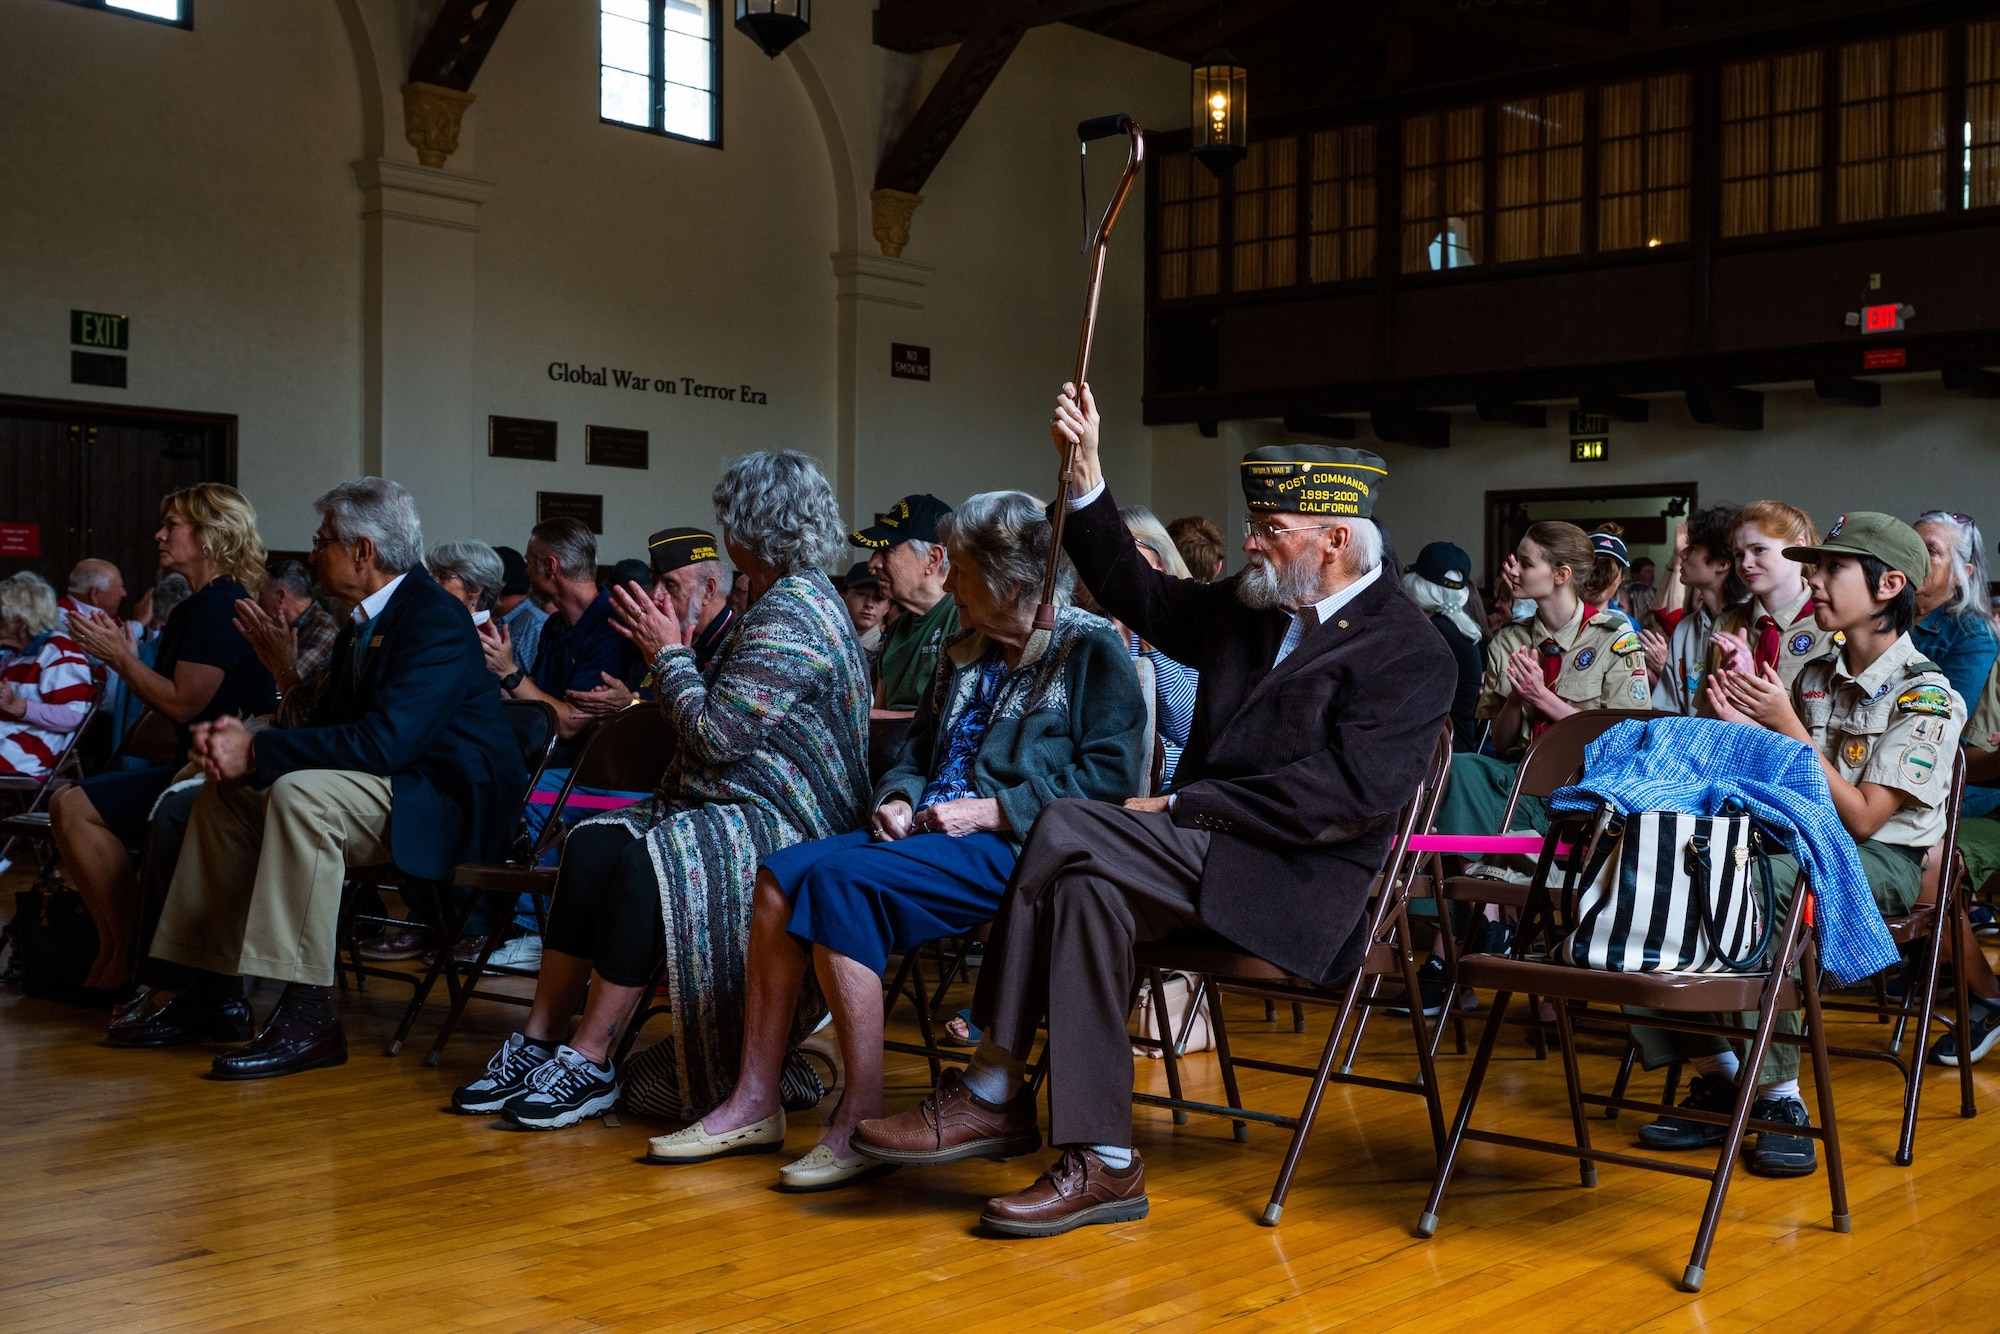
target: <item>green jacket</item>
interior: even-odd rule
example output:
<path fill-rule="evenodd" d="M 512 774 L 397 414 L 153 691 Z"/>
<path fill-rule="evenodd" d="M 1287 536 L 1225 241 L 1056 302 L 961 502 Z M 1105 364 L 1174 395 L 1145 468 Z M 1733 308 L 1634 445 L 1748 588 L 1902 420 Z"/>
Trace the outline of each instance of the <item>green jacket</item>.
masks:
<path fill-rule="evenodd" d="M 1019 847 L 1045 803 L 1064 797 L 1117 801 L 1136 795 L 1150 755 L 1146 753 L 1147 708 L 1129 652 L 1106 620 L 1070 606 L 1058 610 L 1056 629 L 1032 635 L 1018 667 L 1004 682 L 972 767 L 972 782 L 981 796 L 997 800 L 1010 825 L 1009 838 Z M 916 807 L 931 775 L 944 756 L 952 727 L 973 701 L 989 640 L 983 633 L 969 629 L 947 643 L 896 762 L 877 787 L 873 805 L 900 797 Z"/>

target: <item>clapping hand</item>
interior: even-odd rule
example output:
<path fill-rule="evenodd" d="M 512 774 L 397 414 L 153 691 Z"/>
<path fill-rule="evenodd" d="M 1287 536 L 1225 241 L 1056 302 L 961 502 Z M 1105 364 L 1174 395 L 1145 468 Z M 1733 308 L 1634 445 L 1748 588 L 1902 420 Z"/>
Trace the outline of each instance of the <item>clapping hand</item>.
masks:
<path fill-rule="evenodd" d="M 648 664 L 654 663 L 664 647 L 683 644 L 682 629 L 669 599 L 656 601 L 637 582 L 629 582 L 624 587 L 614 586 L 609 590 L 614 613 L 613 628 L 637 647 Z"/>
<path fill-rule="evenodd" d="M 1669 643 L 1666 637 L 1655 631 L 1646 630 L 1641 632 L 1640 637 L 1648 670 L 1656 677 L 1664 670 L 1669 651 Z"/>
<path fill-rule="evenodd" d="M 1752 673 L 1755 667 L 1754 653 L 1748 641 L 1747 632 L 1740 630 L 1732 633 L 1716 633 L 1711 635 L 1711 642 L 1720 653 L 1720 668 L 1733 673 Z"/>
<path fill-rule="evenodd" d="M 492 673 L 503 678 L 511 676 L 516 668 L 512 648 L 510 631 L 506 624 L 495 619 L 490 619 L 477 627 L 481 647 L 487 668 Z"/>
<path fill-rule="evenodd" d="M 131 655 L 132 645 L 122 622 L 90 607 L 70 612 L 67 618 L 67 634 L 90 656 L 117 668 Z"/>
<path fill-rule="evenodd" d="M 1718 704 L 1718 714 L 1730 721 L 1746 721 L 1797 739 L 1805 739 L 1804 729 L 1793 709 L 1789 695 L 1774 666 L 1766 665 L 1754 671 L 1717 671 L 1712 678 L 1710 687 L 1711 697 L 1726 702 L 1728 713 Z"/>
<path fill-rule="evenodd" d="M 270 615 L 253 599 L 237 599 L 234 605 L 236 627 L 249 643 L 260 662 L 276 679 L 295 669 L 297 660 L 296 631 Z"/>
<path fill-rule="evenodd" d="M 579 711 L 592 716 L 607 716 L 629 707 L 638 697 L 620 679 L 604 672 L 599 672 L 603 685 L 589 691 L 573 690 L 566 693 L 566 702 Z"/>
<path fill-rule="evenodd" d="M 1526 704 L 1537 706 L 1545 705 L 1553 696 L 1544 681 L 1538 650 L 1525 644 L 1509 655 L 1506 674 L 1516 693 Z"/>

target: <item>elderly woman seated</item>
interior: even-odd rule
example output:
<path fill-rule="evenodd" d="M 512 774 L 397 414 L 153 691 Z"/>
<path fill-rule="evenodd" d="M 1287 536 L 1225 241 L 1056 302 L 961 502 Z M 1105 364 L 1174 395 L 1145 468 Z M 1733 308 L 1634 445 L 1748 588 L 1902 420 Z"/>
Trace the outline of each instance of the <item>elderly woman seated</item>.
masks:
<path fill-rule="evenodd" d="M 780 1186 L 799 1191 L 830 1189 L 886 1169 L 848 1152 L 849 1133 L 861 1120 L 882 1115 L 882 975 L 889 955 L 992 920 L 1025 837 L 1044 804 L 1062 796 L 1118 801 L 1136 794 L 1145 760 L 1146 708 L 1126 648 L 1107 621 L 1072 607 L 1060 607 L 1053 632 L 1034 631 L 1034 615 L 1049 555 L 1050 529 L 1040 502 L 1018 491 L 974 496 L 938 524 L 951 559 L 947 585 L 967 629 L 947 644 L 897 763 L 876 789 L 871 827 L 766 856 L 757 881 L 741 1079 L 729 1101 L 688 1127 L 650 1142 L 653 1161 L 686 1162 L 781 1148 L 785 1132 L 779 1078 L 810 949 L 819 984 L 833 1010 L 846 1070 L 846 1096 L 817 1148 L 780 1171 Z"/>
<path fill-rule="evenodd" d="M 482 1077 L 454 1091 L 453 1109 L 466 1114 L 499 1113 L 516 1127 L 553 1130 L 610 1110 L 619 1096 L 610 1059 L 619 1034 L 648 983 L 660 975 L 672 1003 L 673 1074 L 684 1105 L 707 1110 L 733 1085 L 744 1008 L 745 946 L 758 863 L 784 847 L 854 828 L 865 820 L 868 678 L 844 605 L 823 571 L 845 548 L 846 534 L 830 484 L 811 457 L 787 450 L 746 455 L 732 462 L 712 496 L 729 558 L 749 576 L 751 606 L 706 671 L 698 671 L 667 598 L 656 603 L 636 583 L 611 592 L 618 626 L 650 662 L 659 704 L 675 726 L 676 745 L 653 797 L 578 825 L 566 840 L 546 929 L 540 974 L 528 1022 L 496 1051 Z M 588 1003 L 573 1034 L 569 1024 L 588 981 Z"/>
<path fill-rule="evenodd" d="M 484 625 L 491 619 L 505 579 L 504 565 L 497 551 L 483 541 L 459 541 L 436 544 L 427 558 L 427 569 L 442 587 L 466 605 L 476 627 Z"/>
<path fill-rule="evenodd" d="M 57 598 L 51 586 L 38 575 L 24 570 L 0 582 L 0 776 L 41 778 L 47 775 L 73 741 L 73 734 L 88 714 L 93 685 L 89 664 L 80 647 L 60 630 Z"/>

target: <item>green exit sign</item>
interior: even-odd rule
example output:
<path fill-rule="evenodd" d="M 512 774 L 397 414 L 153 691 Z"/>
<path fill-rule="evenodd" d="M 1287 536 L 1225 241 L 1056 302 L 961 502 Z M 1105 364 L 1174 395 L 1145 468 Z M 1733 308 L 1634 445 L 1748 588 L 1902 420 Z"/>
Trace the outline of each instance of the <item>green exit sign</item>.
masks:
<path fill-rule="evenodd" d="M 1573 462 L 1592 462 L 1603 461 L 1607 458 L 1608 440 L 1604 438 L 1585 438 L 1571 440 Z"/>
<path fill-rule="evenodd" d="M 72 310 L 70 314 L 71 343 L 87 347 L 126 350 L 129 345 L 129 317 L 92 311 Z"/>

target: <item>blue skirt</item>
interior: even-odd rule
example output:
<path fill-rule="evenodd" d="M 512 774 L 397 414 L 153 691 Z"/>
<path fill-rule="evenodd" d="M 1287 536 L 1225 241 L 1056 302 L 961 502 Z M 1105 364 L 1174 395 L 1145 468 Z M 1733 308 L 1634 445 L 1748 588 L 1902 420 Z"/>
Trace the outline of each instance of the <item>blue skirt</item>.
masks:
<path fill-rule="evenodd" d="M 794 846 L 772 855 L 762 863 L 794 905 L 788 931 L 805 944 L 819 944 L 882 973 L 890 953 L 942 937 L 961 934 L 994 918 L 1017 858 L 1011 841 L 993 832 L 956 837 L 928 832 L 885 843 L 872 840 L 866 829 Z"/>
<path fill-rule="evenodd" d="M 130 849 L 143 848 L 154 805 L 171 784 L 174 776 L 182 766 L 177 764 L 133 769 L 113 769 L 79 780 L 77 784 L 86 794 L 103 822 Z"/>

